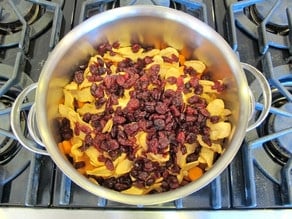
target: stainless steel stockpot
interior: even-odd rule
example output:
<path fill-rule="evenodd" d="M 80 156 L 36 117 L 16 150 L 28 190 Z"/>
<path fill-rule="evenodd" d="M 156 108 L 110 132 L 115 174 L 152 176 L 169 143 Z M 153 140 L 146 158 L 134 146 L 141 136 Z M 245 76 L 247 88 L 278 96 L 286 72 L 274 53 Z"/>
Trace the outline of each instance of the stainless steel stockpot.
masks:
<path fill-rule="evenodd" d="M 246 131 L 255 127 L 264 119 L 268 112 L 271 101 L 271 93 L 267 82 L 260 72 L 248 64 L 240 63 L 237 56 L 221 36 L 205 23 L 183 12 L 159 6 L 127 6 L 104 12 L 90 18 L 75 28 L 64 37 L 53 50 L 45 64 L 37 84 L 33 84 L 22 92 L 13 106 L 11 120 L 12 128 L 19 141 L 30 150 L 43 154 L 48 154 L 62 171 L 77 184 L 84 189 L 96 195 L 115 201 L 130 204 L 148 205 L 161 203 L 177 199 L 188 195 L 207 185 L 226 168 L 235 156 L 243 141 Z M 127 195 L 96 185 L 82 175 L 78 173 L 63 154 L 58 150 L 59 135 L 54 121 L 58 114 L 58 104 L 63 95 L 62 89 L 72 78 L 72 74 L 77 67 L 88 60 L 95 52 L 96 46 L 104 41 L 112 43 L 117 41 L 127 44 L 133 41 L 148 45 L 157 46 L 161 44 L 167 44 L 183 52 L 189 58 L 196 58 L 203 61 L 207 66 L 212 75 L 212 79 L 222 79 L 227 86 L 227 90 L 219 97 L 225 100 L 226 107 L 232 111 L 230 119 L 232 126 L 232 131 L 224 146 L 226 150 L 209 170 L 199 179 L 175 190 L 158 194 L 140 195 Z M 249 89 L 245 74 L 244 69 L 254 74 L 259 81 L 264 91 L 265 108 L 256 123 L 248 128 L 248 123 L 253 107 L 252 95 Z M 30 128 L 34 130 L 30 133 L 37 143 L 32 142 L 24 137 L 18 125 L 20 106 L 26 95 L 36 87 L 35 105 L 29 114 Z M 46 150 L 34 147 L 38 143 L 43 145 Z"/>

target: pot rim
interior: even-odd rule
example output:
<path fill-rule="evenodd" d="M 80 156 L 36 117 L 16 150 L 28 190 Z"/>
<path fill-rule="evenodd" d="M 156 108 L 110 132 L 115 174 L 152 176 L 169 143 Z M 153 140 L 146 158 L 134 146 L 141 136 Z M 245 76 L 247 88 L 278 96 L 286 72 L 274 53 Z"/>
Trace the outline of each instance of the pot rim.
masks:
<path fill-rule="evenodd" d="M 178 199 L 188 195 L 200 189 L 208 184 L 225 170 L 236 154 L 242 143 L 246 130 L 248 122 L 247 120 L 249 112 L 249 96 L 247 90 L 247 82 L 239 61 L 237 57 L 224 39 L 214 30 L 206 24 L 188 14 L 169 8 L 158 6 L 152 6 L 138 5 L 134 6 L 128 6 L 112 9 L 94 16 L 77 26 L 66 35 L 57 45 L 48 58 L 44 66 L 40 76 L 36 93 L 36 114 L 37 118 L 47 118 L 46 107 L 46 101 L 51 73 L 57 64 L 56 60 L 60 60 L 71 46 L 81 37 L 88 32 L 94 29 L 94 28 L 124 17 L 149 16 L 163 17 L 181 23 L 191 29 L 200 33 L 206 38 L 216 43 L 216 45 L 224 54 L 233 72 L 239 72 L 235 76 L 238 87 L 238 91 L 242 94 L 237 102 L 246 104 L 240 104 L 239 117 L 237 129 L 230 143 L 230 147 L 203 176 L 197 180 L 177 189 L 166 192 L 156 194 L 138 195 L 130 195 L 111 190 L 101 186 L 98 186 L 79 173 L 64 156 L 60 152 L 54 140 L 46 130 L 50 130 L 48 122 L 41 119 L 37 119 L 37 123 L 41 137 L 51 157 L 60 169 L 74 182 L 86 190 L 96 195 L 110 200 L 128 204 L 139 205 L 150 205 L 162 203 Z"/>

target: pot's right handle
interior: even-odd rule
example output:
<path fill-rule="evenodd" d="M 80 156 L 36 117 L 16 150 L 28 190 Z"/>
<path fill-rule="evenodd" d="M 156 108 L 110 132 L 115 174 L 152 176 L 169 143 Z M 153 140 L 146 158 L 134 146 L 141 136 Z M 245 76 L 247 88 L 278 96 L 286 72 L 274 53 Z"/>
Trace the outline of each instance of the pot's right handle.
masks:
<path fill-rule="evenodd" d="M 246 63 L 241 63 L 242 66 L 244 70 L 246 70 L 251 73 L 252 73 L 259 83 L 263 93 L 263 109 L 256 121 L 247 128 L 247 132 L 253 129 L 254 129 L 262 123 L 269 113 L 271 106 L 272 99 L 272 95 L 271 90 L 269 84 L 267 80 L 264 76 L 262 72 L 261 72 L 257 69 L 251 65 Z M 255 101 L 251 90 L 249 89 L 250 94 L 251 98 L 251 103 L 252 109 L 250 113 L 253 114 L 255 103 Z"/>

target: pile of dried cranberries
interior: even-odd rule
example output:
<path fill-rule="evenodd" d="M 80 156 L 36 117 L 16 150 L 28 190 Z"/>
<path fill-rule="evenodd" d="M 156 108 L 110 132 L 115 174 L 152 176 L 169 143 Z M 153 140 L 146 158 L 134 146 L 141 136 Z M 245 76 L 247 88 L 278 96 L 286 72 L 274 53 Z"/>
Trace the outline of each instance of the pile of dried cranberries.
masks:
<path fill-rule="evenodd" d="M 198 60 L 188 60 L 174 48 L 168 47 L 162 49 L 144 48 L 139 44 L 133 44 L 129 46 L 122 46 L 116 42 L 112 44 L 105 43 L 98 46 L 96 55 L 91 58 L 87 65 L 81 66 L 74 73 L 73 80 L 64 87 L 64 101 L 58 106 L 61 116 L 58 120 L 61 138 L 59 145 L 61 151 L 66 154 L 76 169 L 96 183 L 105 187 L 126 193 L 135 194 L 142 194 L 162 192 L 178 188 L 200 177 L 205 171 L 211 167 L 217 158 L 224 150 L 222 143 L 225 138 L 229 136 L 231 124 L 226 120 L 231 111 L 225 109 L 223 100 L 219 99 L 218 95 L 226 89 L 222 81 L 212 81 L 204 63 Z"/>

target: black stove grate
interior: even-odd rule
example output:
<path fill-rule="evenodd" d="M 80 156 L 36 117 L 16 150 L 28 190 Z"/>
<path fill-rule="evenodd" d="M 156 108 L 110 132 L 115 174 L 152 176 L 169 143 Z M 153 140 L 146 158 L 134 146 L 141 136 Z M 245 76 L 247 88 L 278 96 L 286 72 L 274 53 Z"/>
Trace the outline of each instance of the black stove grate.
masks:
<path fill-rule="evenodd" d="M 238 45 L 238 41 L 236 33 L 236 26 L 237 26 L 244 31 L 253 38 L 258 40 L 260 53 L 264 54 L 270 46 L 273 47 L 286 49 L 291 47 L 289 42 L 289 38 L 291 38 L 291 31 L 288 30 L 291 29 L 291 9 L 288 8 L 291 7 L 291 2 L 287 1 L 286 6 L 288 10 L 284 10 L 284 6 L 282 6 L 282 1 L 273 0 L 273 1 L 254 0 L 240 1 L 225 0 L 225 4 L 229 9 L 229 18 L 231 22 L 229 23 L 230 33 L 230 40 L 232 48 L 236 50 Z M 286 14 L 287 25 L 286 28 L 287 29 L 286 34 L 281 34 L 277 31 L 275 32 L 269 31 L 268 26 L 270 20 L 272 16 L 277 14 L 278 9 L 282 9 L 278 14 L 281 14 L 278 16 L 283 16 L 283 13 Z M 254 21 L 253 17 L 250 13 L 257 4 L 261 4 L 265 2 L 270 10 L 266 13 L 264 18 L 259 21 Z"/>
<path fill-rule="evenodd" d="M 240 35 L 237 29 L 242 30 L 254 39 L 258 46 L 259 57 L 262 63 L 262 67 L 264 75 L 269 81 L 273 93 L 278 93 L 285 102 L 284 104 L 291 104 L 292 100 L 291 88 L 292 84 L 292 69 L 290 64 L 288 63 L 291 58 L 291 47 L 292 43 L 291 36 L 292 29 L 291 14 L 291 2 L 285 1 L 271 1 L 251 0 L 247 1 L 224 1 L 228 11 L 229 26 L 230 31 L 229 40 L 234 51 L 238 53 L 244 61 L 245 55 L 240 52 L 238 35 Z M 254 179 L 256 178 L 254 163 L 256 163 L 264 175 L 277 184 L 276 189 L 280 193 L 280 198 L 271 200 L 273 207 L 279 207 L 281 204 L 285 206 L 292 206 L 291 169 L 292 153 L 288 151 L 285 160 L 278 157 L 281 153 L 275 154 L 271 154 L 267 149 L 269 144 L 280 145 L 282 136 L 286 135 L 291 137 L 292 133 L 291 121 L 292 113 L 288 108 L 284 108 L 280 106 L 272 105 L 270 113 L 266 120 L 258 129 L 247 135 L 247 141 L 243 146 L 243 150 L 244 176 L 243 180 L 246 188 L 244 195 L 248 206 L 255 207 L 259 204 L 259 193 L 257 183 Z M 271 32 L 269 24 L 274 23 L 274 17 L 278 15 L 287 22 L 287 33 Z M 259 4 L 263 4 L 268 3 L 270 8 L 265 12 L 265 16 L 260 21 L 254 22 L 250 12 Z M 277 57 L 275 48 L 286 50 L 285 54 L 287 58 L 283 58 L 282 63 L 278 65 L 272 58 Z M 256 102 L 256 109 L 260 111 L 263 109 L 262 103 Z M 257 92 L 255 96 L 257 102 L 261 100 L 261 92 Z M 279 124 L 279 118 L 287 122 L 287 124 Z M 251 86 L 251 90 L 257 90 L 254 82 Z M 286 139 L 285 146 L 291 147 Z M 272 130 L 269 132 L 262 130 Z M 276 146 L 278 149 L 282 146 Z M 282 159 L 280 163 L 276 162 Z"/>
<path fill-rule="evenodd" d="M 31 42 L 30 39 L 36 36 L 39 29 L 44 30 L 52 22 L 52 31 L 50 35 L 50 39 L 47 51 L 51 51 L 59 39 L 62 17 L 61 8 L 63 1 L 59 2 L 55 1 L 38 1 L 32 0 L 27 5 L 32 4 L 45 10 L 43 17 L 39 18 L 35 23 L 30 24 L 21 13 L 19 5 L 25 2 L 17 2 L 10 0 L 3 3 L 5 7 L 1 7 L 1 13 L 14 13 L 21 23 L 21 27 L 19 31 L 1 37 L 1 54 L 3 53 L 4 61 L 0 65 L 0 77 L 1 81 L 0 94 L 1 103 L 4 97 L 10 93 L 16 94 L 34 82 L 28 75 L 24 73 L 26 71 L 25 67 L 30 61 Z M 0 206 L 44 206 L 48 207 L 51 204 L 54 174 L 54 165 L 50 158 L 37 155 L 31 153 L 18 143 L 17 144 L 18 149 L 11 159 L 0 163 Z M 0 130 L 0 137 L 4 139 L 1 144 L 1 151 L 5 149 L 8 143 L 14 144 L 16 139 L 9 126 Z M 27 111 L 31 107 L 34 100 L 34 95 L 28 95 L 21 108 L 24 119 L 24 123 L 27 116 Z M 1 123 L 4 123 L 6 118 L 9 120 L 9 115 L 11 111 L 11 105 L 5 104 L 1 104 L 0 113 Z M 29 139 L 27 135 L 27 130 L 24 124 L 20 124 L 23 128 L 24 134 Z M 11 55 L 7 53 L 2 52 L 11 51 Z M 17 48 L 13 47 L 15 44 Z M 7 141 L 5 139 L 12 139 Z M 8 61 L 5 60 L 6 56 Z M 10 7 L 8 11 L 7 7 Z M 0 23 L 4 20 L 0 20 Z"/>
<path fill-rule="evenodd" d="M 36 155 L 22 147 L 12 160 L 4 164 L 0 164 L 0 207 L 13 206 L 21 206 L 69 209 L 73 208 L 114 209 L 156 209 L 161 210 L 170 209 L 193 210 L 276 208 L 291 208 L 291 162 L 291 158 L 283 165 L 275 164 L 266 153 L 262 145 L 268 137 L 258 138 L 258 131 L 255 130 L 248 134 L 242 148 L 228 168 L 211 183 L 197 192 L 181 199 L 155 206 L 131 206 L 115 202 L 90 194 L 75 184 L 57 168 L 48 156 Z M 285 34 L 277 34 L 264 30 L 265 24 L 261 28 L 249 19 L 249 13 L 254 4 L 264 0 L 247 1 L 225 0 L 220 1 L 208 0 L 169 0 L 169 6 L 190 14 L 206 22 L 228 40 L 235 52 L 239 55 L 241 60 L 263 69 L 265 74 L 272 76 L 271 85 L 278 90 L 286 90 L 286 86 L 291 87 L 291 72 L 292 30 Z M 77 24 L 93 15 L 120 5 L 119 0 L 56 1 L 28 0 L 38 5 L 46 11 L 45 16 L 50 18 L 47 25 L 41 31 L 34 35 L 36 26 L 24 24 L 27 28 L 17 33 L 17 41 L 1 41 L 0 66 L 0 79 L 8 80 L 3 72 L 8 71 L 22 82 L 12 82 L 12 85 L 22 89 L 37 80 L 42 66 L 48 54 L 64 34 Z M 291 112 L 285 112 L 277 108 L 272 108 L 271 114 L 279 114 L 291 117 Z M 288 28 L 291 29 L 291 8 L 286 11 L 288 22 Z M 0 116 L 9 114 L 11 108 L 0 109 Z M 10 130 L 0 130 L 0 134 L 14 137 Z M 23 103 L 23 111 L 29 109 L 32 103 Z M 264 167 L 261 165 L 263 156 L 269 164 Z M 277 86 L 278 80 L 286 82 L 285 86 Z M 2 94 L 7 92 L 6 85 L 0 88 Z M 256 103 L 257 111 L 262 109 L 261 103 Z M 276 176 L 267 176 L 266 172 L 271 172 Z M 33 98 L 28 97 L 28 102 L 33 102 Z M 289 77 L 283 80 L 283 74 Z M 244 24 L 249 24 L 245 31 Z M 287 99 L 291 98 L 288 91 Z M 247 32 L 247 37 L 242 32 Z M 279 75 L 279 70 L 284 73 Z M 133 2 L 142 3 L 138 0 Z M 2 10 L 0 5 L 0 15 Z M 12 46 L 17 44 L 17 48 Z"/>

